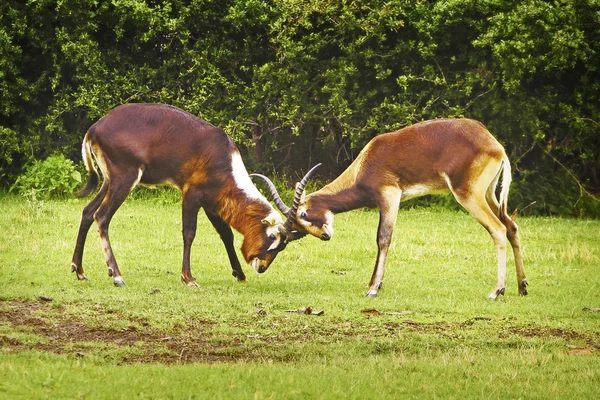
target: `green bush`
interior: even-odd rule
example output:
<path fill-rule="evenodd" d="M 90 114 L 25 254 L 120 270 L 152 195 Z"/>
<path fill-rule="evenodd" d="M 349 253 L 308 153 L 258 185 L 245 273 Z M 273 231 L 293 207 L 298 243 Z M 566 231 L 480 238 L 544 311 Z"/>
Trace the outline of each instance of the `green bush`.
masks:
<path fill-rule="evenodd" d="M 86 129 L 119 103 L 159 102 L 178 106 L 220 127 L 234 138 L 252 171 L 293 176 L 321 161 L 320 176 L 338 176 L 372 137 L 423 120 L 442 117 L 469 117 L 481 120 L 506 148 L 515 174 L 515 195 L 521 193 L 520 208 L 537 201 L 527 212 L 557 215 L 581 215 L 580 190 L 600 194 L 600 67 L 600 1 L 484 0 L 408 0 L 334 1 L 284 0 L 159 1 L 135 0 L 35 0 L 3 0 L 0 9 L 0 190 L 11 186 L 30 158 L 43 159 L 55 152 L 77 161 Z M 545 170 L 556 165 L 563 165 L 583 187 L 576 187 L 574 196 L 564 196 L 554 178 L 545 179 Z"/>
<path fill-rule="evenodd" d="M 18 193 L 24 196 L 30 196 L 38 199 L 63 198 L 71 196 L 82 181 L 81 173 L 77 170 L 73 162 L 61 154 L 55 154 L 50 156 L 45 160 L 37 160 L 25 167 L 25 172 L 19 176 L 11 188 L 11 191 Z"/>
<path fill-rule="evenodd" d="M 176 204 L 181 203 L 182 199 L 181 192 L 173 187 L 165 186 L 148 187 L 142 185 L 138 185 L 132 190 L 128 196 L 129 199 L 142 199 L 150 203 L 163 205 L 168 204 Z"/>

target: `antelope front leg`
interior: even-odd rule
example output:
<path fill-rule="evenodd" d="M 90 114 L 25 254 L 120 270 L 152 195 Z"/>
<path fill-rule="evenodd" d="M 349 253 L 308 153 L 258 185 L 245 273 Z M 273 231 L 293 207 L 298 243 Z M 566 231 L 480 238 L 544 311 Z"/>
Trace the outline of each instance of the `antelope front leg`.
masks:
<path fill-rule="evenodd" d="M 369 285 L 369 290 L 366 297 L 375 297 L 382 285 L 387 254 L 391 242 L 392 236 L 396 223 L 401 194 L 401 191 L 396 188 L 385 188 L 381 190 L 380 213 L 380 219 L 378 229 L 377 237 L 378 253 L 373 273 Z"/>
<path fill-rule="evenodd" d="M 219 234 L 225 246 L 232 269 L 232 275 L 237 278 L 241 282 L 245 282 L 246 278 L 236 254 L 234 246 L 234 236 L 230 226 L 222 220 L 219 216 L 212 212 L 205 209 L 206 215 Z"/>

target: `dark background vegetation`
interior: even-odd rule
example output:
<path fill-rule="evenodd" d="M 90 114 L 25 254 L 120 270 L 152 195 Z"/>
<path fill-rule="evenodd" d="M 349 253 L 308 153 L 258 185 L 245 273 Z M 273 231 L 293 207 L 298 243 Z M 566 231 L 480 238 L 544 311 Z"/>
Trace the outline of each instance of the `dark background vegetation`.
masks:
<path fill-rule="evenodd" d="M 393 0 L 389 1 L 261 0 L 2 0 L 0 8 L 0 186 L 6 191 L 32 163 L 59 152 L 79 164 L 80 143 L 87 128 L 114 106 L 129 102 L 158 102 L 176 105 L 226 130 L 242 148 L 248 168 L 291 180 L 317 162 L 324 162 L 321 179 L 328 180 L 343 170 L 373 136 L 426 119 L 442 117 L 469 117 L 481 120 L 506 148 L 513 165 L 512 207 L 522 208 L 535 201 L 528 213 L 599 217 L 600 209 L 594 195 L 600 193 L 600 1 L 480 0 Z"/>

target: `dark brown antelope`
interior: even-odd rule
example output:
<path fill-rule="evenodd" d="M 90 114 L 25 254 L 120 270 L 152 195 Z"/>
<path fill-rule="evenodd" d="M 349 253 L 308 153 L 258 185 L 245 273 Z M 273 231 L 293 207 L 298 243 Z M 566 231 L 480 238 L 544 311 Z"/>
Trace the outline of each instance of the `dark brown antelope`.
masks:
<path fill-rule="evenodd" d="M 120 287 L 124 282 L 114 257 L 108 234 L 109 223 L 114 214 L 136 184 L 173 186 L 182 191 L 183 251 L 182 281 L 189 286 L 197 286 L 190 270 L 190 249 L 196 233 L 198 211 L 202 208 L 224 243 L 234 275 L 240 282 L 246 279 L 235 251 L 232 227 L 245 236 L 241 250 L 246 261 L 260 273 L 264 272 L 287 243 L 296 237 L 292 229 L 285 231 L 281 216 L 259 192 L 250 179 L 237 148 L 232 139 L 221 130 L 178 108 L 159 104 L 127 104 L 115 108 L 91 127 L 83 140 L 82 155 L 88 174 L 87 184 L 77 195 L 81 197 L 88 195 L 98 187 L 99 177 L 92 155 L 104 178 L 100 191 L 83 211 L 71 266 L 78 279 L 87 279 L 82 266 L 85 238 L 94 219 L 98 226 L 109 274 Z"/>
<path fill-rule="evenodd" d="M 382 284 L 386 257 L 396 223 L 400 201 L 424 195 L 451 192 L 459 203 L 475 217 L 489 232 L 497 248 L 498 272 L 497 285 L 488 297 L 494 299 L 505 292 L 506 274 L 506 238 L 513 248 L 519 292 L 522 296 L 528 294 L 517 226 L 507 213 L 507 202 L 511 180 L 511 169 L 509 161 L 502 146 L 480 122 L 468 119 L 441 119 L 419 123 L 394 132 L 383 134 L 372 139 L 348 168 L 335 180 L 318 191 L 305 196 L 302 188 L 295 194 L 301 198 L 293 212 L 296 216 L 294 227 L 300 233 L 307 233 L 328 241 L 333 235 L 333 214 L 364 207 L 380 209 L 380 217 L 377 237 L 378 253 L 367 296 L 376 296 Z M 496 188 L 502 175 L 500 199 L 496 198 Z"/>

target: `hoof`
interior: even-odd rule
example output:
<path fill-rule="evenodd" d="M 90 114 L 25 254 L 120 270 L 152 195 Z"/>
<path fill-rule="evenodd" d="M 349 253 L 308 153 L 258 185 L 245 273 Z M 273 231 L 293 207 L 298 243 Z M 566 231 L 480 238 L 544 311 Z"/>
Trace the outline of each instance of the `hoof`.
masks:
<path fill-rule="evenodd" d="M 124 282 L 122 277 L 120 276 L 114 278 L 114 285 L 120 287 L 125 286 L 125 282 Z"/>
<path fill-rule="evenodd" d="M 488 298 L 493 300 L 497 299 L 499 295 L 504 295 L 505 293 L 505 288 L 501 288 L 499 289 L 495 289 L 488 297 Z"/>
<path fill-rule="evenodd" d="M 527 288 L 528 284 L 527 280 L 524 279 L 520 284 L 519 287 L 519 294 L 524 296 L 528 294 Z"/>
<path fill-rule="evenodd" d="M 236 278 L 239 282 L 246 282 L 246 277 L 242 272 L 241 274 L 235 271 L 233 271 L 232 274 L 232 276 Z"/>
<path fill-rule="evenodd" d="M 200 287 L 193 278 L 191 279 L 186 279 L 182 274 L 181 279 L 181 280 L 186 286 L 196 288 L 200 288 Z"/>
<path fill-rule="evenodd" d="M 71 265 L 71 272 L 72 272 L 76 273 L 77 279 L 80 280 L 89 280 L 83 272 L 78 272 L 78 268 L 73 262 Z"/>
<path fill-rule="evenodd" d="M 366 293 L 366 297 L 376 297 L 378 293 L 378 291 L 382 288 L 383 282 L 382 280 L 380 283 L 375 286 L 376 285 L 370 284 L 369 286 L 369 290 L 367 294 Z"/>

